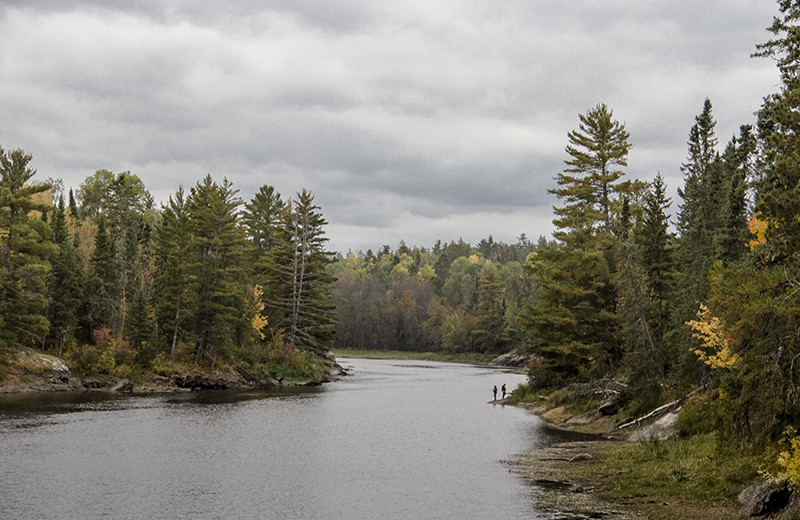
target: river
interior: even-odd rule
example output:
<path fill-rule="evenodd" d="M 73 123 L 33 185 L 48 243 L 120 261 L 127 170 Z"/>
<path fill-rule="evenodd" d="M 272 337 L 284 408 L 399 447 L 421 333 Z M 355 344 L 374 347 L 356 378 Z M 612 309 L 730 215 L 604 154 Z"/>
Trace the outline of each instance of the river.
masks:
<path fill-rule="evenodd" d="M 505 520 L 540 518 L 530 487 L 510 472 L 503 460 L 545 442 L 544 425 L 536 416 L 516 407 L 490 404 L 493 386 L 505 383 L 510 391 L 525 377 L 497 369 L 435 362 L 340 359 L 353 374 L 318 388 L 289 388 L 268 392 L 211 391 L 162 395 L 124 396 L 94 393 L 0 396 L 0 519 L 87 518 L 146 519 L 443 519 L 462 520 L 495 518 Z"/>

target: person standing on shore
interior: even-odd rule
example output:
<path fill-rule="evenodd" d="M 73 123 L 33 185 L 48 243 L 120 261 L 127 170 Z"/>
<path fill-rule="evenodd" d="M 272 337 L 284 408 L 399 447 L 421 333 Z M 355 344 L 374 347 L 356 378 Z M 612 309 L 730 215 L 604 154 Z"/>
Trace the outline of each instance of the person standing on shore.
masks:
<path fill-rule="evenodd" d="M 493 400 L 496 401 L 497 399 L 497 392 L 498 390 L 496 385 L 494 385 L 493 390 Z"/>
<path fill-rule="evenodd" d="M 502 392 L 502 399 L 505 399 L 506 395 L 506 387 L 505 383 L 504 383 L 501 388 Z"/>

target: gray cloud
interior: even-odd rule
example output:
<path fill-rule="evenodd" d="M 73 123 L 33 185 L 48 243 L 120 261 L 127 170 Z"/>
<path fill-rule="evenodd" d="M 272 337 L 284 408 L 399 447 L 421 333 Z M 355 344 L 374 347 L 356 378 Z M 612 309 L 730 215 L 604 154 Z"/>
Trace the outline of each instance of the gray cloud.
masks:
<path fill-rule="evenodd" d="M 511 242 L 523 232 L 532 237 L 550 234 L 554 198 L 546 192 L 563 163 L 567 132 L 577 125 L 577 115 L 600 102 L 607 103 L 633 134 L 629 175 L 648 179 L 661 170 L 673 194 L 681 182 L 680 163 L 685 159 L 688 131 L 706 96 L 713 100 L 721 144 L 753 118 L 763 96 L 777 89 L 775 64 L 748 58 L 778 9 L 774 3 L 743 0 L 640 2 L 630 0 L 560 2 L 511 0 L 488 2 L 248 1 L 224 5 L 208 1 L 53 2 L 10 1 L 0 10 L 3 80 L 0 84 L 0 145 L 30 151 L 41 177 L 60 177 L 72 187 L 99 168 L 138 174 L 158 200 L 165 200 L 180 184 L 189 187 L 207 173 L 232 180 L 246 200 L 263 184 L 273 184 L 286 198 L 304 187 L 313 191 L 329 222 L 330 247 L 339 250 L 376 248 L 385 243 L 432 244 L 437 238 L 476 241 L 489 234 Z"/>

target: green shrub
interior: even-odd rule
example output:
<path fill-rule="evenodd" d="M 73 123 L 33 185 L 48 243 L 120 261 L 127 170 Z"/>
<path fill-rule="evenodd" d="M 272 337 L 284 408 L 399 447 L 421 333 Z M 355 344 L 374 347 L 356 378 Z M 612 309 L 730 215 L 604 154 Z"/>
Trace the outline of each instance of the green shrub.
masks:
<path fill-rule="evenodd" d="M 691 397 L 685 402 L 676 422 L 676 428 L 680 436 L 685 437 L 710 433 L 714 430 L 716 412 L 709 396 L 705 395 L 697 395 Z"/>
<path fill-rule="evenodd" d="M 773 479 L 786 484 L 796 491 L 800 490 L 800 437 L 798 437 L 797 432 L 793 427 L 790 426 L 785 429 L 782 437 L 778 445 L 778 451 L 776 459 L 776 471 L 774 475 L 771 475 Z"/>

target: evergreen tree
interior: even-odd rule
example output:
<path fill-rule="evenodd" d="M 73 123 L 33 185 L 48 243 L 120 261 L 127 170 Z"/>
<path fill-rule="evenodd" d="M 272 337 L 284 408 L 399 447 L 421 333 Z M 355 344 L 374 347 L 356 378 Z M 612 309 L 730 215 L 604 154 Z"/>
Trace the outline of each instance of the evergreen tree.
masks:
<path fill-rule="evenodd" d="M 155 261 L 157 268 L 155 276 L 156 318 L 161 330 L 168 335 L 169 350 L 171 358 L 175 357 L 177 345 L 180 335 L 190 330 L 188 311 L 191 309 L 190 276 L 189 264 L 193 253 L 193 236 L 189 211 L 189 203 L 184 194 L 183 187 L 179 187 L 174 196 L 170 196 L 167 204 L 162 207 L 160 226 L 156 230 L 154 240 Z"/>
<path fill-rule="evenodd" d="M 269 280 L 273 287 L 268 306 L 278 321 L 272 323 L 282 328 L 285 340 L 297 348 L 323 353 L 331 347 L 335 338 L 335 317 L 330 300 L 331 285 L 335 279 L 327 272 L 327 266 L 333 262 L 332 254 L 325 250 L 324 227 L 327 223 L 310 193 L 305 189 L 298 193 L 296 200 L 290 200 L 285 204 L 275 236 L 275 245 L 270 249 Z"/>
<path fill-rule="evenodd" d="M 653 329 L 653 337 L 659 350 L 663 350 L 663 336 L 665 319 L 665 312 L 664 303 L 667 296 L 667 292 L 671 286 L 671 262 L 672 252 L 671 247 L 672 237 L 668 230 L 669 222 L 667 214 L 671 201 L 666 195 L 666 187 L 659 172 L 653 181 L 645 198 L 644 213 L 641 224 L 635 238 L 641 257 L 640 263 L 646 275 L 646 283 L 650 290 L 657 309 Z"/>
<path fill-rule="evenodd" d="M 767 167 L 759 187 L 757 210 L 767 222 L 766 236 L 771 262 L 794 267 L 796 277 L 796 266 L 800 265 L 800 203 L 800 150 L 797 137 L 800 133 L 800 41 L 797 36 L 800 29 L 800 2 L 793 0 L 780 0 L 780 16 L 775 17 L 769 30 L 773 35 L 772 39 L 758 46 L 755 55 L 773 58 L 777 61 L 782 83 L 780 91 L 765 98 L 758 116 L 759 135 L 763 141 L 765 159 Z"/>
<path fill-rule="evenodd" d="M 52 268 L 47 278 L 47 287 L 48 307 L 47 316 L 50 323 L 50 333 L 47 338 L 50 346 L 57 346 L 57 353 L 61 354 L 66 343 L 74 333 L 77 322 L 77 311 L 79 306 L 81 281 L 77 257 L 66 227 L 65 216 L 64 197 L 60 197 L 53 219 L 53 241 L 59 248 L 58 254 L 51 259 Z"/>
<path fill-rule="evenodd" d="M 87 279 L 85 295 L 88 301 L 87 315 L 85 316 L 88 336 L 95 330 L 103 326 L 107 327 L 116 335 L 121 333 L 119 321 L 120 271 L 117 261 L 117 251 L 113 240 L 106 231 L 105 220 L 102 216 L 98 220 L 98 225 L 95 237 L 95 246 L 91 256 L 91 262 L 90 271 Z"/>
<path fill-rule="evenodd" d="M 242 222 L 246 229 L 248 237 L 260 254 L 266 253 L 272 245 L 272 234 L 275 228 L 275 224 L 278 219 L 283 206 L 280 195 L 273 186 L 263 185 L 250 202 L 246 204 L 242 217 Z"/>
<path fill-rule="evenodd" d="M 504 322 L 505 286 L 498 274 L 497 267 L 493 263 L 487 262 L 481 271 L 477 293 L 478 301 L 476 309 L 476 326 L 471 332 L 471 341 L 476 351 L 481 352 L 499 352 L 505 344 L 503 330 Z"/>
<path fill-rule="evenodd" d="M 697 115 L 689 133 L 687 162 L 681 168 L 684 174 L 684 187 L 677 190 L 683 201 L 680 207 L 677 225 L 679 236 L 674 257 L 676 275 L 674 297 L 671 303 L 673 310 L 669 332 L 669 342 L 674 345 L 680 345 L 689 363 L 686 368 L 703 368 L 696 364 L 696 359 L 684 346 L 696 343 L 686 323 L 694 318 L 700 302 L 704 301 L 708 294 L 708 273 L 715 260 L 714 253 L 714 240 L 721 226 L 721 203 L 726 193 L 723 189 L 724 167 L 716 150 L 717 140 L 714 130 L 716 123 L 713 117 L 711 101 L 706 98 L 701 114 Z M 699 375 L 704 376 L 706 371 L 701 371 Z"/>
<path fill-rule="evenodd" d="M 558 187 L 550 190 L 565 204 L 555 209 L 555 236 L 563 245 L 555 247 L 543 247 L 531 255 L 526 265 L 540 291 L 538 302 L 529 309 L 526 319 L 535 350 L 542 360 L 542 364 L 532 376 L 535 385 L 547 385 L 587 378 L 609 369 L 619 360 L 621 353 L 614 295 L 614 262 L 610 253 L 613 242 L 612 223 L 621 210 L 623 196 L 637 196 L 643 185 L 639 182 L 621 181 L 624 173 L 620 168 L 627 165 L 627 154 L 630 148 L 629 135 L 623 124 L 613 119 L 613 113 L 602 103 L 581 116 L 579 129 L 568 133 L 567 168 L 556 176 Z"/>
<path fill-rule="evenodd" d="M 47 302 L 44 294 L 46 277 L 51 265 L 44 259 L 57 255 L 58 249 L 49 239 L 51 231 L 47 223 L 35 216 L 33 212 L 45 213 L 49 208 L 35 200 L 36 195 L 49 189 L 48 184 L 38 184 L 30 182 L 35 173 L 29 166 L 32 156 L 19 149 L 8 152 L 0 148 L 0 349 L 21 345 L 41 344 L 48 332 L 49 324 L 45 316 Z"/>
<path fill-rule="evenodd" d="M 631 191 L 631 182 L 618 182 L 625 172 L 617 168 L 627 166 L 627 156 L 631 146 L 628 140 L 630 136 L 622 123 L 614 120 L 612 111 L 604 104 L 599 104 L 585 114 L 579 114 L 579 129 L 568 132 L 569 145 L 565 148 L 570 157 L 565 162 L 569 168 L 558 174 L 556 179 L 560 187 L 549 190 L 567 203 L 564 208 L 556 208 L 555 214 L 561 218 L 555 222 L 561 229 L 580 229 L 588 225 L 593 226 L 599 223 L 607 231 L 611 231 L 611 226 L 614 201 L 620 202 L 619 194 Z M 558 235 L 559 239 L 567 241 Z"/>
<path fill-rule="evenodd" d="M 653 300 L 653 295 L 647 283 L 647 274 L 642 265 L 641 251 L 633 238 L 634 224 L 631 215 L 629 202 L 625 197 L 619 220 L 620 234 L 614 245 L 615 263 L 620 267 L 614 275 L 617 307 L 616 312 L 620 319 L 620 337 L 624 341 L 626 359 L 624 365 L 628 374 L 628 390 L 640 403 L 657 404 L 660 395 L 661 383 L 665 377 L 664 354 L 651 325 L 654 320 L 656 304 Z"/>
<path fill-rule="evenodd" d="M 276 231 L 283 207 L 283 203 L 280 195 L 272 186 L 264 185 L 259 190 L 251 201 L 246 204 L 242 217 L 242 222 L 252 245 L 251 252 L 253 257 L 249 260 L 253 269 L 254 282 L 259 286 L 261 315 L 269 325 L 276 320 L 276 316 L 270 316 L 270 307 L 268 303 L 273 297 L 273 286 L 268 282 L 269 262 L 269 253 L 274 244 Z"/>
<path fill-rule="evenodd" d="M 68 206 L 70 213 L 70 215 L 77 225 L 80 225 L 81 219 L 72 188 L 70 188 L 69 193 L 69 202 Z"/>
<path fill-rule="evenodd" d="M 126 328 L 126 335 L 132 348 L 137 351 L 137 357 L 140 363 L 147 365 L 154 357 L 157 351 L 154 341 L 154 328 L 147 302 L 145 291 L 140 289 L 136 291 L 132 299 L 129 319 Z"/>
<path fill-rule="evenodd" d="M 738 260 L 747 252 L 750 235 L 748 224 L 749 211 L 746 194 L 747 194 L 748 178 L 751 174 L 752 158 L 756 151 L 756 142 L 749 125 L 742 125 L 739 138 L 734 136 L 728 144 L 722 156 L 722 160 L 724 171 L 723 197 L 720 197 L 720 225 L 714 238 L 714 257 L 727 262 L 733 262 Z"/>
<path fill-rule="evenodd" d="M 249 327 L 250 317 L 246 316 L 246 306 L 245 293 L 248 273 L 243 261 L 247 250 L 245 234 L 239 223 L 239 207 L 242 202 L 226 178 L 219 185 L 208 175 L 191 190 L 189 209 L 194 240 L 194 251 L 190 266 L 191 275 L 194 285 L 194 332 L 197 338 L 195 359 L 199 360 L 202 355 L 214 355 L 226 347 L 234 346 Z"/>

